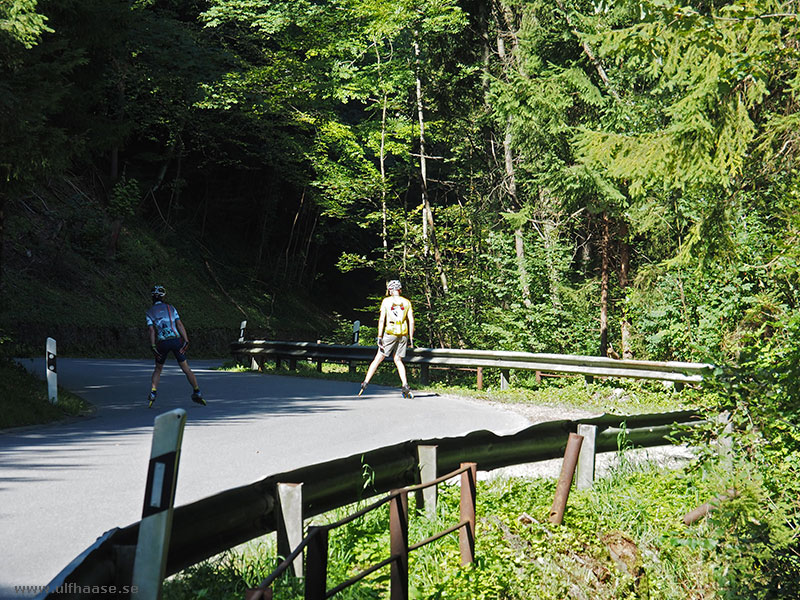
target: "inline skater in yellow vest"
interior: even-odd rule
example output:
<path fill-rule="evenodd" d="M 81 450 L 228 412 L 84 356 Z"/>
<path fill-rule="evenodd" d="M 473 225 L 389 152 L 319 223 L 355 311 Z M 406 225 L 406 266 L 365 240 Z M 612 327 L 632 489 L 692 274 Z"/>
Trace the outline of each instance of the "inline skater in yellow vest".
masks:
<path fill-rule="evenodd" d="M 403 398 L 414 398 L 408 385 L 405 367 L 403 361 L 408 347 L 413 347 L 414 331 L 414 320 L 412 303 L 401 295 L 402 288 L 400 280 L 390 280 L 387 284 L 387 296 L 381 303 L 377 337 L 378 351 L 370 365 L 358 395 L 361 396 L 379 366 L 384 359 L 392 356 L 401 380 Z"/>

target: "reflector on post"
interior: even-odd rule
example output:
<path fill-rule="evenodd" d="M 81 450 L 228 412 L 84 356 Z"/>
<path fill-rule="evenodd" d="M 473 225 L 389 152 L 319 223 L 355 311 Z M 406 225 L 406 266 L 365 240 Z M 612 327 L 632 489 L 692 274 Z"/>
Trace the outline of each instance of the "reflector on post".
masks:
<path fill-rule="evenodd" d="M 58 400 L 57 395 L 57 351 L 56 340 L 48 337 L 46 341 L 46 376 L 48 388 L 48 399 L 52 404 L 56 404 Z"/>
<path fill-rule="evenodd" d="M 166 570 L 166 564 L 172 525 L 173 508 L 181 444 L 186 417 L 186 412 L 181 408 L 156 416 L 154 427 L 150 461 L 147 478 L 143 510 L 135 556 L 132 583 L 138 588 L 137 599 L 144 600 L 157 600 L 161 598 L 161 589 Z"/>

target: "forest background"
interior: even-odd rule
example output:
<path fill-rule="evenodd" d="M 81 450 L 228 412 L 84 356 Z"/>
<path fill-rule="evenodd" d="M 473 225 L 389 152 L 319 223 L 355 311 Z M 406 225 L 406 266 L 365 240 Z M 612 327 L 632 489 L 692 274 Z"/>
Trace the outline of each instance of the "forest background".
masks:
<path fill-rule="evenodd" d="M 800 488 L 800 309 L 800 172 L 800 46 L 797 1 L 764 0 L 728 2 L 623 1 L 329 0 L 1 0 L 0 5 L 0 322 L 4 351 L 20 352 L 54 330 L 75 351 L 143 347 L 141 320 L 150 285 L 163 283 L 207 348 L 224 347 L 243 318 L 268 335 L 337 340 L 353 318 L 374 312 L 386 278 L 400 277 L 415 303 L 420 345 L 709 361 L 721 366 L 713 383 L 714 410 L 728 409 L 747 456 L 761 466 L 771 498 L 793 498 L 788 514 L 796 514 Z M 781 560 L 797 560 L 796 532 Z"/>

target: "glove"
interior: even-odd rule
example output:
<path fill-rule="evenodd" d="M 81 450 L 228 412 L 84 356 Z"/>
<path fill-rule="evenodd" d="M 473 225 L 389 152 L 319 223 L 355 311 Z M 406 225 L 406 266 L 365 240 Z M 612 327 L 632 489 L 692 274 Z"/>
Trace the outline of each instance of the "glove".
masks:
<path fill-rule="evenodd" d="M 151 347 L 151 351 L 153 352 L 154 356 L 157 360 L 161 360 L 161 355 L 158 351 L 156 344 L 152 344 Z"/>

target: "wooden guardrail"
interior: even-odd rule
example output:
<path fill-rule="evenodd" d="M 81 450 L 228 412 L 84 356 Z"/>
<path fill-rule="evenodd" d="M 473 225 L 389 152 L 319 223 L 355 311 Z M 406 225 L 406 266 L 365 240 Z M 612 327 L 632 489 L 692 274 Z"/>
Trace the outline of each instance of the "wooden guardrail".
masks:
<path fill-rule="evenodd" d="M 309 518 L 364 499 L 362 472 L 364 463 L 371 466 L 375 475 L 370 491 L 374 495 L 421 483 L 418 456 L 418 446 L 437 446 L 436 471 L 443 474 L 457 469 L 461 463 L 474 462 L 487 471 L 509 466 L 563 457 L 569 433 L 577 432 L 579 424 L 596 426 L 595 452 L 617 451 L 621 433 L 633 447 L 649 447 L 667 444 L 688 434 L 675 431 L 675 424 L 693 425 L 702 422 L 693 410 L 661 414 L 626 416 L 607 415 L 579 422 L 566 420 L 537 424 L 513 434 L 501 436 L 489 431 L 478 431 L 458 437 L 406 442 L 267 477 L 260 481 L 226 491 L 174 509 L 166 573 L 170 575 L 252 539 L 277 531 L 278 482 L 294 482 L 303 485 L 302 514 Z M 46 588 L 54 592 L 41 593 L 37 598 L 54 600 L 102 598 L 102 593 L 93 594 L 92 589 L 120 589 L 131 584 L 134 552 L 139 534 L 140 521 L 123 528 L 117 528 L 105 533 L 90 547 L 67 566 Z M 63 590 L 81 590 L 74 594 Z"/>
<path fill-rule="evenodd" d="M 427 383 L 428 367 L 434 365 L 450 367 L 490 368 L 505 371 L 512 369 L 602 377 L 621 377 L 667 381 L 682 384 L 701 382 L 704 374 L 713 369 L 711 364 L 673 361 L 666 362 L 631 360 L 619 360 L 595 356 L 544 354 L 522 352 L 457 349 L 410 348 L 404 362 L 413 365 L 420 365 L 422 383 Z M 295 368 L 297 360 L 315 361 L 320 365 L 324 362 L 370 362 L 378 351 L 376 346 L 351 346 L 289 341 L 249 340 L 233 342 L 230 346 L 232 355 L 242 363 L 250 363 L 253 368 L 262 367 L 266 360 L 288 361 L 290 368 Z"/>

